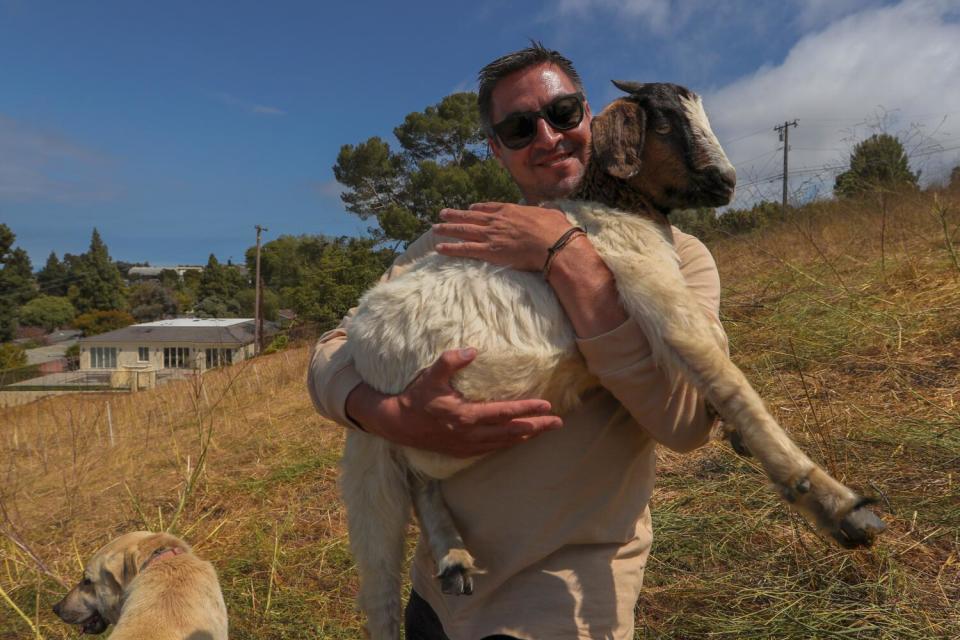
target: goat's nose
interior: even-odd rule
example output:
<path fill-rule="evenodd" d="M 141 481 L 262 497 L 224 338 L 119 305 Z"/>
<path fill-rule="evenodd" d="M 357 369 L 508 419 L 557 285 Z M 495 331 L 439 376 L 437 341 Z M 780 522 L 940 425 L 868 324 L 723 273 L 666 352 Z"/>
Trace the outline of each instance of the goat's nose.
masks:
<path fill-rule="evenodd" d="M 52 609 L 54 613 L 58 616 L 60 616 L 61 609 L 62 605 L 62 601 L 60 601 L 53 605 Z"/>
<path fill-rule="evenodd" d="M 721 181 L 722 182 L 731 189 L 735 188 L 736 184 L 736 171 L 734 167 L 728 164 L 728 165 L 719 167 L 718 175 Z"/>

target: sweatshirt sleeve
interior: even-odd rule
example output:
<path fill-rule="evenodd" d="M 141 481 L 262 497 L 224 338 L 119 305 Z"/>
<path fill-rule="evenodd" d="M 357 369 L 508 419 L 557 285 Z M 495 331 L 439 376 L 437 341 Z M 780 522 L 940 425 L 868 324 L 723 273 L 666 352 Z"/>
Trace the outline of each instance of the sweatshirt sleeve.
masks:
<path fill-rule="evenodd" d="M 345 404 L 348 396 L 362 381 L 344 347 L 348 340 L 347 327 L 350 319 L 356 312 L 357 308 L 353 307 L 347 314 L 338 327 L 321 335 L 314 348 L 308 368 L 307 381 L 308 392 L 317 411 L 323 416 L 344 426 L 355 428 L 361 428 L 347 416 Z M 407 251 L 397 258 L 380 279 L 383 283 L 408 270 L 413 262 L 433 251 L 436 243 L 432 232 L 427 232 L 408 247 Z"/>
<path fill-rule="evenodd" d="M 618 327 L 604 334 L 586 339 L 578 339 L 578 346 L 590 370 L 656 441 L 671 449 L 682 452 L 693 450 L 707 442 L 714 421 L 707 413 L 704 401 L 697 389 L 683 378 L 675 379 L 659 368 L 654 360 L 649 342 L 638 324 L 630 318 Z M 720 281 L 716 265 L 709 251 L 698 239 L 674 228 L 673 232 L 682 275 L 710 321 L 723 331 L 719 319 Z"/>

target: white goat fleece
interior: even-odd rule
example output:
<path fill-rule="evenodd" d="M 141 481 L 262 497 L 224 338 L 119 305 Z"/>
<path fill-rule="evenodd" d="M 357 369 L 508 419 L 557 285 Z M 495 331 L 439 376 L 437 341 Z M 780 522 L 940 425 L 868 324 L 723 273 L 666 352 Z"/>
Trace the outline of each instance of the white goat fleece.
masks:
<path fill-rule="evenodd" d="M 453 385 L 471 402 L 534 398 L 547 399 L 560 416 L 575 407 L 582 392 L 596 384 L 575 344 L 575 333 L 553 290 L 539 273 L 511 269 L 472 259 L 452 258 L 432 253 L 415 262 L 401 277 L 379 284 L 361 298 L 357 312 L 346 327 L 350 340 L 345 344 L 362 380 L 384 394 L 398 394 L 445 350 L 468 346 L 478 349 L 477 359 L 455 376 Z M 684 331 L 697 326 L 722 348 L 723 341 L 685 287 L 668 226 L 655 223 L 647 217 L 619 212 L 595 203 L 561 201 L 551 205 L 563 210 L 572 224 L 584 227 L 599 254 L 613 271 L 624 300 L 642 306 L 630 315 L 639 321 L 652 314 L 650 298 L 659 298 Z M 410 467 L 431 478 L 444 479 L 477 461 L 453 457 L 405 447 L 402 452 Z M 659 324 L 644 327 L 659 362 Z M 362 432 L 351 432 L 349 437 L 370 438 Z M 627 300 L 624 287 L 637 288 Z"/>

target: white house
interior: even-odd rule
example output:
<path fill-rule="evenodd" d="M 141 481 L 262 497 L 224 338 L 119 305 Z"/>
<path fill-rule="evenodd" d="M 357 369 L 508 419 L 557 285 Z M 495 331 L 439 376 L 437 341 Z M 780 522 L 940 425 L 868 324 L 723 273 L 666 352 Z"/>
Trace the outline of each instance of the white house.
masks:
<path fill-rule="evenodd" d="M 179 318 L 133 325 L 109 332 L 81 339 L 79 364 L 81 371 L 111 371 L 121 375 L 112 375 L 113 386 L 130 386 L 143 388 L 154 384 L 157 375 L 197 372 L 241 361 L 254 355 L 254 319 L 207 319 Z M 139 382 L 133 384 L 134 375 Z"/>

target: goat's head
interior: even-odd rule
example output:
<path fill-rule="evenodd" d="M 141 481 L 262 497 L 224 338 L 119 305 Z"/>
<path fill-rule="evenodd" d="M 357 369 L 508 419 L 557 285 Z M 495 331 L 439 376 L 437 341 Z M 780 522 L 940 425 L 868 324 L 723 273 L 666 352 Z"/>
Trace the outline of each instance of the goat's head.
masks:
<path fill-rule="evenodd" d="M 599 169 L 627 183 L 629 187 L 641 193 L 653 206 L 662 211 L 703 206 L 722 206 L 732 201 L 736 180 L 736 172 L 724 153 L 711 129 L 698 95 L 681 86 L 667 83 L 640 83 L 613 81 L 616 86 L 630 95 L 616 100 L 592 120 L 592 162 L 597 164 Z"/>

